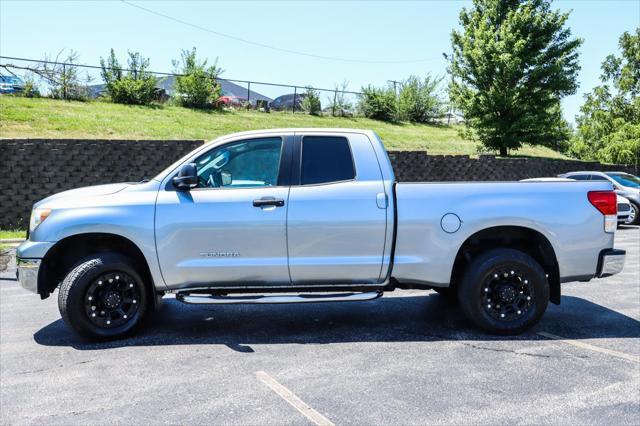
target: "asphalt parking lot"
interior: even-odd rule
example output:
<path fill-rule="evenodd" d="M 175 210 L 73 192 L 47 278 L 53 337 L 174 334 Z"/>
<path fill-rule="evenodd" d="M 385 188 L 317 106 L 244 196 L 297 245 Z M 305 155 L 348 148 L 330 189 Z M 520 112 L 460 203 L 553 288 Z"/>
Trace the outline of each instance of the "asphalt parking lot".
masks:
<path fill-rule="evenodd" d="M 541 323 L 524 335 L 513 337 L 491 337 L 472 329 L 457 308 L 449 306 L 434 292 L 396 291 L 374 301 L 345 304 L 186 306 L 169 298 L 153 321 L 134 338 L 103 344 L 88 344 L 72 334 L 59 317 L 56 295 L 44 301 L 19 287 L 12 269 L 0 276 L 0 406 L 2 424 L 27 423 L 84 424 L 88 423 L 255 424 L 434 424 L 559 423 L 636 424 L 640 423 L 640 227 L 624 227 L 617 232 L 616 247 L 627 249 L 627 262 L 623 274 L 587 283 L 564 283 L 562 305 L 551 305 Z"/>

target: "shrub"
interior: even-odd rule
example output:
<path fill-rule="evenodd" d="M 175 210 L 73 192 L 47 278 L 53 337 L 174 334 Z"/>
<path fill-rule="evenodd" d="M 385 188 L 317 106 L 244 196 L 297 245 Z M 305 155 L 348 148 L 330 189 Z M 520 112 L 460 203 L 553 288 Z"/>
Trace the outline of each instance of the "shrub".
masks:
<path fill-rule="evenodd" d="M 57 54 L 55 58 L 51 58 L 45 54 L 45 61 L 34 70 L 49 86 L 49 91 L 48 96 L 55 99 L 76 100 L 86 100 L 88 96 L 87 84 L 90 83 L 91 78 L 87 75 L 86 80 L 86 84 L 82 83 L 78 70 L 74 64 L 79 58 L 78 53 L 72 50 L 60 61 L 61 55 L 64 54 L 64 49 Z"/>
<path fill-rule="evenodd" d="M 39 98 L 41 95 L 38 88 L 36 83 L 31 75 L 30 75 L 25 78 L 25 82 L 24 89 L 18 95 L 29 98 Z"/>
<path fill-rule="evenodd" d="M 321 104 L 319 92 L 311 87 L 307 86 L 304 99 L 302 101 L 301 105 L 303 110 L 311 115 L 319 116 L 321 113 Z"/>
<path fill-rule="evenodd" d="M 176 101 L 183 106 L 195 108 L 208 108 L 217 106 L 217 101 L 221 94 L 221 87 L 217 80 L 222 71 L 217 65 L 217 60 L 212 66 L 207 66 L 207 60 L 199 62 L 196 57 L 196 47 L 191 50 L 182 50 L 180 61 L 173 61 L 174 66 L 181 75 L 177 76 L 174 85 Z"/>
<path fill-rule="evenodd" d="M 335 90 L 333 96 L 328 96 L 329 102 L 329 107 L 331 110 L 333 116 L 347 116 L 353 114 L 353 105 L 347 98 L 345 93 L 348 89 L 348 81 L 344 80 L 341 84 L 335 84 L 334 86 Z"/>
<path fill-rule="evenodd" d="M 376 88 L 370 85 L 362 88 L 362 93 L 359 108 L 362 113 L 365 117 L 385 121 L 395 121 L 397 118 L 397 102 L 395 93 L 392 88 Z"/>
<path fill-rule="evenodd" d="M 418 123 L 423 123 L 432 122 L 444 112 L 444 104 L 437 94 L 439 84 L 442 79 L 432 77 L 428 74 L 422 82 L 417 76 L 412 76 L 403 82 L 398 101 L 398 115 L 400 120 Z"/>
<path fill-rule="evenodd" d="M 156 98 L 156 81 L 155 77 L 145 70 L 149 67 L 149 60 L 141 57 L 140 53 L 136 52 L 128 52 L 128 70 L 125 74 L 117 59 L 112 48 L 106 62 L 102 57 L 100 61 L 102 69 L 101 73 L 102 77 L 106 84 L 106 89 L 112 101 L 116 103 L 142 105 L 150 104 Z"/>

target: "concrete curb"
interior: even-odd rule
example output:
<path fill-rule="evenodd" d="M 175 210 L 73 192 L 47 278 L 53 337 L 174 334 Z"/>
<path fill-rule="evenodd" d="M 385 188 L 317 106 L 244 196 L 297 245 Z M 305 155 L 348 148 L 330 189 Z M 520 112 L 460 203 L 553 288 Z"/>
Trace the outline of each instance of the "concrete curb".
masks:
<path fill-rule="evenodd" d="M 25 241 L 25 239 L 0 239 L 0 244 L 17 244 L 21 243 Z"/>

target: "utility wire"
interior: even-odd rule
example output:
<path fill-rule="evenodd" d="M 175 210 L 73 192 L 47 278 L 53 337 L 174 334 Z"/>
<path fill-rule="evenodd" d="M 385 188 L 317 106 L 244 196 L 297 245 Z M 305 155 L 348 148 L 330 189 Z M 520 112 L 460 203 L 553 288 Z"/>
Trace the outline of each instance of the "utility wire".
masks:
<path fill-rule="evenodd" d="M 342 62 L 378 64 L 401 64 L 418 63 L 431 61 L 435 59 L 398 60 L 373 60 L 345 58 L 319 55 L 296 50 L 288 49 L 266 44 L 259 42 L 242 38 L 232 35 L 220 32 L 167 15 L 162 13 L 133 3 L 127 0 L 120 0 L 121 2 L 130 6 L 154 15 L 206 32 L 218 36 L 230 39 L 247 44 L 285 53 L 319 59 Z"/>

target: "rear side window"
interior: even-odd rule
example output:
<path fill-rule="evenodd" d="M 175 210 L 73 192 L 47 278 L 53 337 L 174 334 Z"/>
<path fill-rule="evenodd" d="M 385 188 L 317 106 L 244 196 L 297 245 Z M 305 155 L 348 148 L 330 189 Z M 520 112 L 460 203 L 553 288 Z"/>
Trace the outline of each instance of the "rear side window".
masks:
<path fill-rule="evenodd" d="M 568 178 L 576 180 L 588 180 L 590 179 L 590 175 L 583 174 L 581 175 L 572 175 L 568 176 Z"/>
<path fill-rule="evenodd" d="M 608 179 L 603 176 L 597 175 L 591 175 L 591 180 L 600 181 L 608 181 Z"/>
<path fill-rule="evenodd" d="M 355 170 L 353 160 L 348 141 L 345 137 L 312 136 L 304 136 L 302 143 L 301 184 L 304 185 L 325 183 L 350 180 L 355 178 Z"/>

